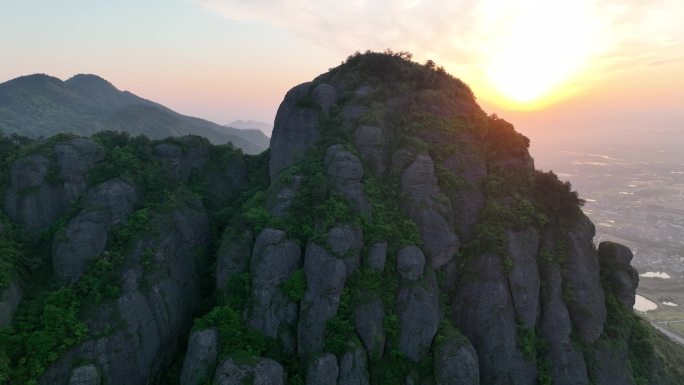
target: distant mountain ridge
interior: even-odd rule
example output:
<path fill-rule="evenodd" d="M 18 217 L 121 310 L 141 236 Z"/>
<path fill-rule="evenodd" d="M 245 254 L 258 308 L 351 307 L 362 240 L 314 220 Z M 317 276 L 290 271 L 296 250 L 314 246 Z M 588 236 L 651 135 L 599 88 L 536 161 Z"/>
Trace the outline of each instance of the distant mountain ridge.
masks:
<path fill-rule="evenodd" d="M 134 135 L 143 134 L 153 139 L 191 134 L 205 137 L 215 144 L 231 143 L 248 154 L 260 153 L 268 147 L 268 138 L 260 132 L 227 127 L 202 119 L 180 114 L 162 105 L 140 97 L 127 91 L 120 91 L 108 81 L 96 75 L 86 74 L 79 74 L 65 81 L 45 74 L 35 74 L 17 78 L 0 84 L 0 131 L 19 134 L 31 137 L 48 137 L 61 132 L 65 132 L 88 136 L 103 130 L 111 130 L 127 132 Z"/>

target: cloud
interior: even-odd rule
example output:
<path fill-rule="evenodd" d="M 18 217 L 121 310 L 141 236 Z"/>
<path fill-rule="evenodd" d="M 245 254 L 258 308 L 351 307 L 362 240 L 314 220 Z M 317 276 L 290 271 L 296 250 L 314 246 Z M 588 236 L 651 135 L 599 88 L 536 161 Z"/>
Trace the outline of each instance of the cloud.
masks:
<path fill-rule="evenodd" d="M 564 1 L 506 0 L 349 0 L 345 2 L 328 0 L 194 0 L 203 6 L 229 19 L 266 22 L 287 29 L 304 39 L 345 55 L 364 49 L 383 50 L 387 48 L 412 51 L 418 60 L 433 59 L 470 80 L 489 82 L 491 87 L 518 89 L 533 77 L 545 77 L 536 90 L 532 90 L 524 97 L 534 97 L 561 81 L 567 81 L 579 71 L 589 68 L 608 70 L 668 60 L 675 47 L 681 47 L 684 28 L 679 25 L 684 18 L 684 6 L 677 0 L 568 0 Z M 510 82 L 515 77 L 519 77 L 518 82 Z"/>

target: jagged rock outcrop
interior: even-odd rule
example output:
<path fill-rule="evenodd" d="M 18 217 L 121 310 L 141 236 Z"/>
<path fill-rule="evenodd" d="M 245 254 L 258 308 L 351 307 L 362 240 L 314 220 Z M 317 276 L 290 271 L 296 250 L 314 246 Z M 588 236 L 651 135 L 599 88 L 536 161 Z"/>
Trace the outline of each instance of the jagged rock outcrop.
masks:
<path fill-rule="evenodd" d="M 108 234 L 111 229 L 125 221 L 132 211 L 137 200 L 137 195 L 133 186 L 120 179 L 114 179 L 96 186 L 86 194 L 81 212 L 71 219 L 64 229 L 54 238 L 52 258 L 55 274 L 61 279 L 73 282 L 77 280 L 85 270 L 86 264 L 89 260 L 97 258 L 107 245 Z"/>
<path fill-rule="evenodd" d="M 43 385 L 62 384 L 75 363 L 89 361 L 98 367 L 105 384 L 146 384 L 150 380 L 158 377 L 162 368 L 171 360 L 181 334 L 188 326 L 199 299 L 199 274 L 202 269 L 195 254 L 196 250 L 206 248 L 209 236 L 208 219 L 202 203 L 193 197 L 178 197 L 175 209 L 152 218 L 150 224 L 154 230 L 140 239 L 126 258 L 126 268 L 122 271 L 123 285 L 121 294 L 115 301 L 97 306 L 85 321 L 90 331 L 90 336 L 83 342 L 70 349 L 47 369 L 39 382 Z M 151 259 L 148 263 L 161 268 L 143 269 L 142 254 L 147 254 Z"/>
<path fill-rule="evenodd" d="M 10 182 L 4 197 L 4 208 L 9 217 L 14 221 L 24 226 L 27 231 L 34 235 L 47 228 L 66 212 L 70 204 L 74 202 L 86 188 L 85 178 L 88 171 L 99 161 L 104 158 L 104 151 L 97 143 L 84 139 L 74 139 L 64 142 L 59 142 L 53 146 L 54 160 L 43 155 L 35 154 L 28 155 L 19 159 L 12 164 L 10 171 Z"/>
<path fill-rule="evenodd" d="M 209 328 L 204 330 L 195 331 L 191 333 L 188 344 L 187 352 L 184 359 L 180 377 L 180 385 L 201 385 L 210 379 L 216 363 L 218 355 L 218 330 L 215 328 Z"/>
<path fill-rule="evenodd" d="M 311 87 L 311 83 L 303 83 L 291 89 L 285 96 L 283 103 L 279 106 L 276 116 L 271 141 L 271 157 L 269 169 L 272 182 L 280 172 L 293 164 L 303 153 L 314 145 L 320 136 L 318 125 L 318 120 L 321 110 L 325 111 L 333 105 L 337 97 L 332 95 L 334 91 L 322 84 L 318 86 L 316 96 L 306 101 Z"/>
<path fill-rule="evenodd" d="M 270 153 L 249 157 L 226 146 L 212 146 L 200 137 L 155 141 L 111 133 L 96 137 L 108 159 L 95 142 L 75 139 L 25 152 L 0 174 L 10 176 L 4 204 L 12 219 L 35 235 L 55 222 L 74 201 L 81 200 L 62 230 L 56 230 L 52 252 L 37 251 L 40 260 L 52 262 L 55 273 L 48 283 L 64 289 L 64 312 L 33 293 L 43 275 L 30 276 L 18 327 L 6 329 L 13 348 L 0 347 L 0 376 L 7 356 L 16 383 L 39 379 L 25 367 L 46 365 L 39 384 L 156 384 L 179 380 L 182 385 L 214 384 L 403 385 L 533 385 L 638 384 L 671 385 L 684 382 L 684 354 L 631 312 L 639 274 L 629 265 L 632 255 L 626 247 L 609 242 L 593 246 L 594 226 L 580 211 L 581 199 L 552 173 L 537 172 L 527 150 L 530 142 L 503 119 L 482 112 L 468 86 L 430 64 L 411 63 L 404 53 L 354 54 L 343 65 L 289 91 L 277 114 Z M 54 336 L 43 319 L 66 319 L 65 336 Z M 57 347 L 47 355 L 34 348 L 36 334 Z M 69 336 L 71 325 L 80 336 Z M 84 273 L 87 262 L 98 261 Z"/>

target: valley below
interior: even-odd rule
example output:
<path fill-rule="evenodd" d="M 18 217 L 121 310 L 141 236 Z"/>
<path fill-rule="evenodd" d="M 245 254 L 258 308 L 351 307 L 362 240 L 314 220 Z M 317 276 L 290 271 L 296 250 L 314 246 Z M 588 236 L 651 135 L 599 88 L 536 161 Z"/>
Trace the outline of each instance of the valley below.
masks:
<path fill-rule="evenodd" d="M 681 134 L 676 131 L 668 132 L 653 132 L 640 135 L 628 133 L 621 141 L 595 140 L 593 146 L 578 142 L 568 141 L 562 145 L 541 145 L 533 149 L 537 168 L 555 171 L 561 180 L 569 180 L 585 201 L 583 210 L 596 225 L 595 244 L 608 240 L 628 245 L 634 252 L 633 266 L 638 270 L 640 277 L 635 310 L 659 329 L 679 343 L 684 343 L 684 261 L 684 156 L 681 152 Z M 644 143 L 637 148 L 633 143 Z M 534 144 L 536 139 L 531 135 Z"/>

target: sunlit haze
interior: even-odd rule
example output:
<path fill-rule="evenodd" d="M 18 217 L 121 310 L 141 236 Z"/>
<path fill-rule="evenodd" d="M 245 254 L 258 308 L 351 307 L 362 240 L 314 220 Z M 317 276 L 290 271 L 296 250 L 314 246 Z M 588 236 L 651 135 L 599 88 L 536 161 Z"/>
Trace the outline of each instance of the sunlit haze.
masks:
<path fill-rule="evenodd" d="M 679 127 L 684 118 L 684 77 L 680 76 L 684 58 L 684 4 L 674 0 L 636 1 L 586 0 L 566 1 L 498 0 L 441 2 L 433 0 L 373 1 L 356 0 L 349 2 L 301 0 L 248 2 L 236 0 L 165 0 L 101 2 L 70 0 L 57 2 L 0 0 L 0 48 L 4 54 L 0 70 L 0 82 L 31 73 L 46 73 L 65 79 L 77 73 L 96 73 L 120 88 L 159 102 L 183 113 L 203 117 L 223 124 L 241 118 L 272 122 L 279 102 L 289 87 L 310 79 L 336 65 L 355 50 L 409 50 L 419 62 L 430 58 L 470 85 L 485 109 L 510 119 L 522 131 L 633 126 L 646 121 L 650 127 Z"/>

